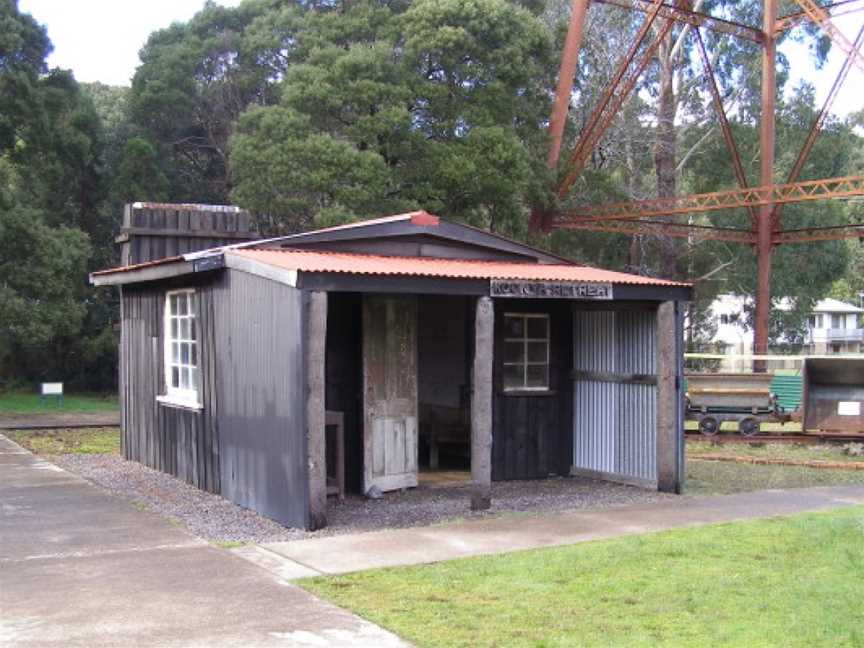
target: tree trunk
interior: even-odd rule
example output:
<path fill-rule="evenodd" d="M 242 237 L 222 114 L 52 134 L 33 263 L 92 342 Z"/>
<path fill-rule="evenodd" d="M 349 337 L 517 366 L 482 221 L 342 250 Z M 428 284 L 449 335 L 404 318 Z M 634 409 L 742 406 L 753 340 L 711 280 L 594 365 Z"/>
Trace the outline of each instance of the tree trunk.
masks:
<path fill-rule="evenodd" d="M 676 140 L 675 121 L 677 106 L 673 83 L 675 70 L 672 52 L 672 38 L 670 33 L 664 40 L 658 50 L 658 56 L 660 69 L 659 86 L 659 96 L 657 110 L 657 131 L 654 150 L 654 158 L 657 186 L 657 195 L 661 198 L 676 196 Z M 663 237 L 659 238 L 660 256 L 660 271 L 662 276 L 670 279 L 679 278 L 681 268 L 679 260 L 680 246 L 674 237 Z"/>

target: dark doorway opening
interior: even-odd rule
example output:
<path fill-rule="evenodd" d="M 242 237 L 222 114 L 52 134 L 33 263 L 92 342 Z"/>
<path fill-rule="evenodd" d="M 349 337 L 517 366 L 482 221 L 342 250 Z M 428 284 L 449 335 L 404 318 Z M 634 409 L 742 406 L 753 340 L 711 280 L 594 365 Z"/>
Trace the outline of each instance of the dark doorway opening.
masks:
<path fill-rule="evenodd" d="M 419 300 L 418 355 L 418 411 L 419 419 L 421 484 L 470 480 L 470 455 L 471 441 L 470 412 L 472 341 L 473 321 L 470 297 L 424 295 Z"/>

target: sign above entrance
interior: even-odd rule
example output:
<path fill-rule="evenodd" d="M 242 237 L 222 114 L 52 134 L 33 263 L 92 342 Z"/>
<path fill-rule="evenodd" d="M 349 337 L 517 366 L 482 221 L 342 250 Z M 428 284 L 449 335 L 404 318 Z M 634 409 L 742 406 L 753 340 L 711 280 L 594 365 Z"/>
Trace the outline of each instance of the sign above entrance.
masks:
<path fill-rule="evenodd" d="M 585 300 L 613 300 L 613 293 L 612 284 L 606 283 L 547 282 L 541 281 L 491 280 L 490 285 L 490 296 L 495 297 L 528 298 L 576 299 Z"/>

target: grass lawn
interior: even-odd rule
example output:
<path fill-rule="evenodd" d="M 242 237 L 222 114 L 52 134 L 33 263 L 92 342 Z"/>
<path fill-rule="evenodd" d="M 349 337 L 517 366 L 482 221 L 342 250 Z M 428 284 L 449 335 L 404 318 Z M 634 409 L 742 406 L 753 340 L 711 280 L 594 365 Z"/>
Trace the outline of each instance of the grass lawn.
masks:
<path fill-rule="evenodd" d="M 864 484 L 864 470 L 843 470 L 774 465 L 760 465 L 699 460 L 688 458 L 686 462 L 685 493 L 691 495 L 727 494 L 774 488 L 795 488 L 852 484 Z M 843 455 L 841 446 L 825 444 L 802 445 L 790 444 L 765 444 L 761 447 L 747 444 L 712 444 L 708 442 L 687 440 L 686 445 L 686 454 L 703 453 L 763 457 L 767 458 L 810 459 L 833 461 L 862 461 L 864 458 Z"/>
<path fill-rule="evenodd" d="M 0 392 L 0 414 L 7 413 L 19 414 L 42 413 L 86 412 L 119 411 L 119 402 L 116 394 L 65 394 L 62 407 L 53 399 L 48 399 L 44 404 L 40 402 L 39 394 L 24 392 Z"/>
<path fill-rule="evenodd" d="M 414 567 L 380 570 L 300 581 L 302 587 L 383 626 L 421 647 L 584 647 L 723 646 L 843 647 L 864 646 L 861 600 L 864 595 L 864 506 L 823 513 L 664 532 L 605 541 Z"/>
<path fill-rule="evenodd" d="M 118 428 L 99 428 L 70 428 L 51 430 L 6 430 L 1 432 L 20 445 L 37 454 L 47 455 L 80 453 L 89 454 L 120 453 L 120 432 Z"/>

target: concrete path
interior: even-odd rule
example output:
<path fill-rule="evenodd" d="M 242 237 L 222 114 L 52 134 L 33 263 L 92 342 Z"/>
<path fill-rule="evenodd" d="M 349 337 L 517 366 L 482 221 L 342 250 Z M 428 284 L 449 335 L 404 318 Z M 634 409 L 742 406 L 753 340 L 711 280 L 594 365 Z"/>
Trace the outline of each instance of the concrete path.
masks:
<path fill-rule="evenodd" d="M 378 648 L 406 646 L 393 635 L 311 595 L 247 561 L 197 539 L 157 515 L 137 510 L 129 503 L 110 496 L 84 480 L 30 454 L 0 434 L 0 646 L 68 647 L 73 646 L 246 647 L 364 646 Z"/>
<path fill-rule="evenodd" d="M 509 516 L 441 525 L 274 543 L 243 550 L 244 557 L 289 579 L 318 574 L 338 574 L 376 568 L 428 563 L 474 556 L 569 544 L 669 529 L 792 514 L 864 503 L 864 485 L 786 490 L 773 490 L 737 495 L 706 497 L 688 497 L 656 503 L 600 510 L 531 516 Z"/>

